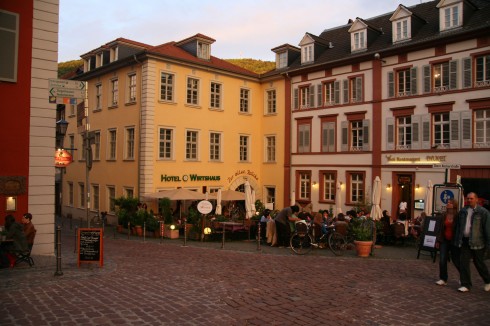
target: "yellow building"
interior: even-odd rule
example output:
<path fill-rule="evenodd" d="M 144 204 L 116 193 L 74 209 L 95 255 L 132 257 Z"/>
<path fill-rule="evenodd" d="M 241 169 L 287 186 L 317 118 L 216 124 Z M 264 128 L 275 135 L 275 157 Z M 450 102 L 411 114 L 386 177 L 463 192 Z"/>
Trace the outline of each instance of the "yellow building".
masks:
<path fill-rule="evenodd" d="M 119 38 L 81 56 L 84 60 L 84 71 L 73 79 L 87 81 L 88 97 L 88 118 L 81 119 L 84 105 L 66 107 L 66 120 L 70 122 L 64 146 L 72 149 L 74 160 L 63 176 L 63 201 L 62 214 L 79 219 L 100 211 L 107 211 L 109 224 L 114 222 L 114 199 L 121 196 L 136 196 L 154 209 L 157 203 L 145 199 L 145 195 L 162 190 L 180 187 L 212 193 L 218 189 L 240 189 L 247 179 L 256 193 L 256 198 L 280 210 L 285 204 L 284 184 L 284 140 L 285 116 L 279 108 L 285 108 L 284 81 L 281 75 L 260 80 L 259 75 L 212 56 L 211 48 L 215 40 L 200 33 L 178 42 L 168 42 L 157 47 Z M 88 121 L 93 162 L 87 180 L 83 130 Z M 86 184 L 90 185 L 90 206 L 87 212 Z"/>

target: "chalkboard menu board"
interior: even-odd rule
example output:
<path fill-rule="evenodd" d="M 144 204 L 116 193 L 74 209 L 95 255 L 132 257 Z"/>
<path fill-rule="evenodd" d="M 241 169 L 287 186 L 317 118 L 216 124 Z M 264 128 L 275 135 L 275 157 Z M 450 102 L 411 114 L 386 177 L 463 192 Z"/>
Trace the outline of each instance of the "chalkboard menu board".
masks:
<path fill-rule="evenodd" d="M 424 221 L 424 225 L 423 230 L 421 236 L 417 258 L 419 259 L 420 251 L 430 251 L 434 262 L 436 258 L 436 254 L 438 249 L 436 245 L 438 235 L 441 233 L 442 223 L 441 216 L 427 216 Z"/>
<path fill-rule="evenodd" d="M 103 228 L 79 228 L 78 231 L 77 241 L 78 261 L 78 267 L 82 263 L 99 263 L 102 268 L 103 264 Z"/>

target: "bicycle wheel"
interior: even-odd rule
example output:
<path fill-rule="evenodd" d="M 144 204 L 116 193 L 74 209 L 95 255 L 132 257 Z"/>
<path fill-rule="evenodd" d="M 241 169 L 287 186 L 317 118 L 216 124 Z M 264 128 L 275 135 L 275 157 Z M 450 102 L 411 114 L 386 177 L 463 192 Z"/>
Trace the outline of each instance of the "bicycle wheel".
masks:
<path fill-rule="evenodd" d="M 301 235 L 297 233 L 294 233 L 290 239 L 290 244 L 291 250 L 295 253 L 299 255 L 303 255 L 311 251 L 312 247 L 312 244 L 311 246 L 312 241 L 311 236 L 308 234 L 303 234 Z"/>
<path fill-rule="evenodd" d="M 337 232 L 331 232 L 328 238 L 328 242 L 330 250 L 337 256 L 343 255 L 344 252 L 346 248 L 346 241 L 343 235 Z"/>

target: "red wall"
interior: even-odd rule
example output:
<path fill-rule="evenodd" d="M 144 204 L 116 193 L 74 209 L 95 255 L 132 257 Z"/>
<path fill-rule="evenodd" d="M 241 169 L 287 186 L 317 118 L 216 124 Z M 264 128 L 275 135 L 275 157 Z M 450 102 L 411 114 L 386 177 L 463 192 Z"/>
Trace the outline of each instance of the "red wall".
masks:
<path fill-rule="evenodd" d="M 0 0 L 0 8 L 7 11 L 18 13 L 20 31 L 19 38 L 17 82 L 13 83 L 0 81 L 0 151 L 1 155 L 0 164 L 0 176 L 25 176 L 28 184 L 29 164 L 29 137 L 31 70 L 32 49 L 33 1 L 20 1 Z M 27 188 L 26 184 L 26 193 L 17 196 L 17 210 L 14 214 L 18 220 L 27 210 L 28 205 Z M 4 224 L 5 210 L 5 195 L 0 194 L 0 224 Z"/>

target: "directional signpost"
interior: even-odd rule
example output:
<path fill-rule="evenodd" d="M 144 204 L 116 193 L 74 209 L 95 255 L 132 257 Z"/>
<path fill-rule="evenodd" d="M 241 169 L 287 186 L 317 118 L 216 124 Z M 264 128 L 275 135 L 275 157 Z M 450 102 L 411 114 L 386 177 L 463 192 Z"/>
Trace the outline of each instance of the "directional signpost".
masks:
<path fill-rule="evenodd" d="M 448 181 L 448 170 L 451 169 L 461 169 L 461 165 L 459 164 L 435 164 L 434 163 L 433 168 L 440 168 L 445 169 L 445 183 L 449 182 Z"/>
<path fill-rule="evenodd" d="M 49 102 L 59 104 L 76 104 L 76 99 L 85 99 L 86 83 L 82 81 L 78 81 L 58 79 L 49 79 Z"/>

